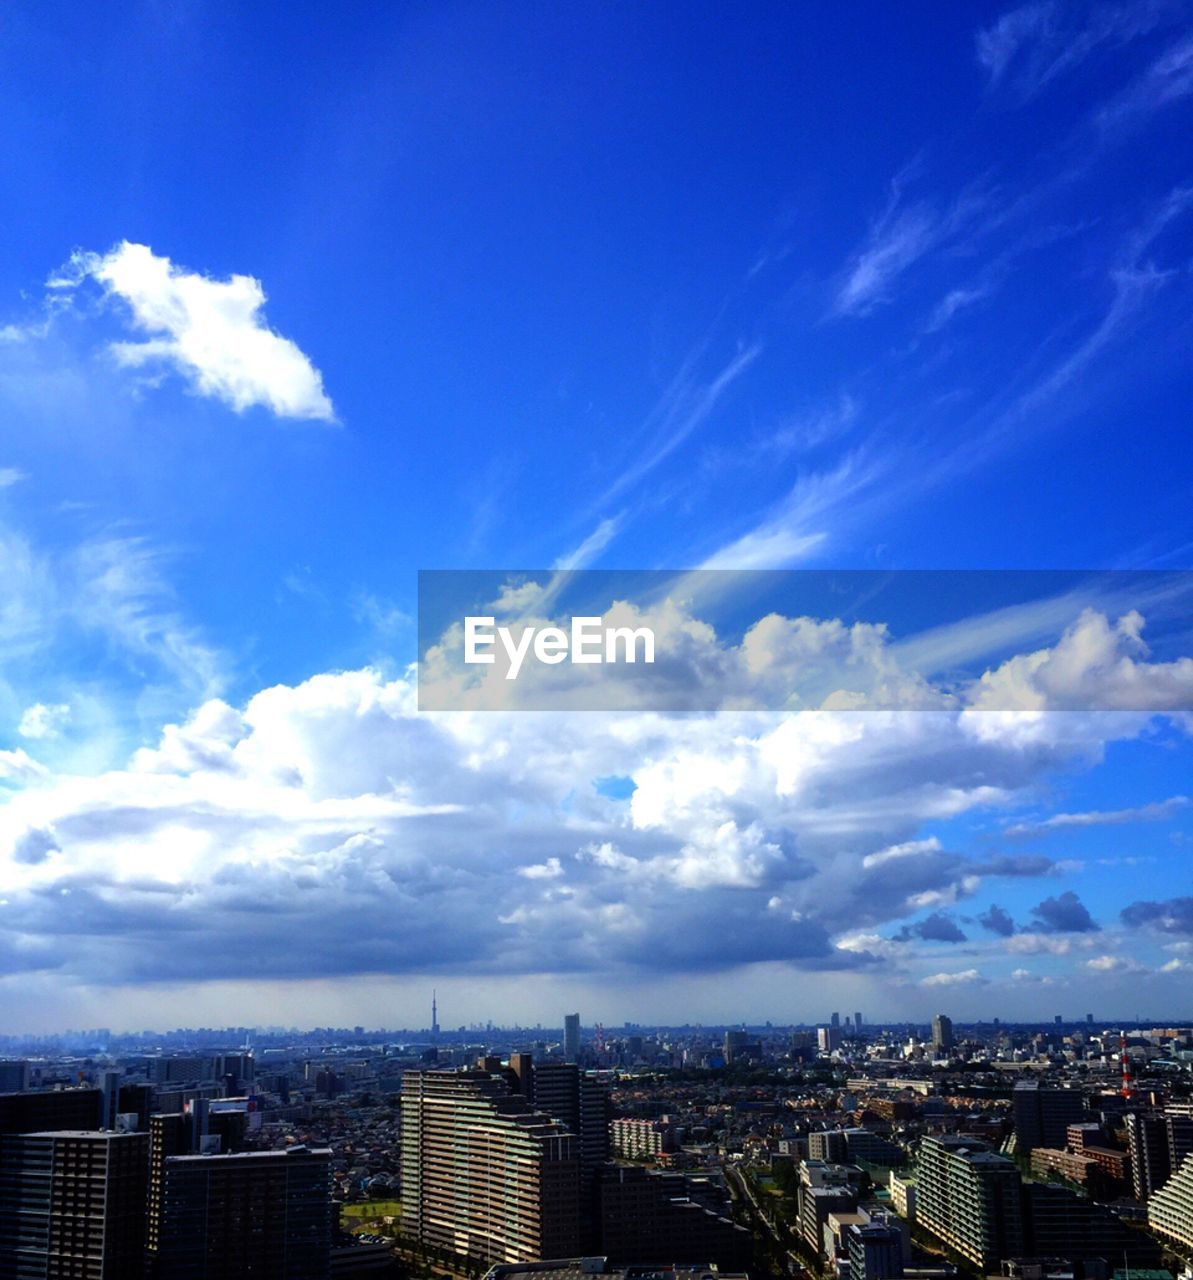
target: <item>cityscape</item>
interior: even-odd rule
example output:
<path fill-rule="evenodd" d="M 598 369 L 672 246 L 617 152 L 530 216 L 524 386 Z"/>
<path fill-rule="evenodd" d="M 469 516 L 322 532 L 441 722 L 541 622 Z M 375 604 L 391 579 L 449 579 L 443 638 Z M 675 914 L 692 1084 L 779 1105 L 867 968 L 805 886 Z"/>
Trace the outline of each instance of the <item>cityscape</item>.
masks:
<path fill-rule="evenodd" d="M 995 1276 L 1016 1280 L 1173 1280 L 1193 1263 L 1193 1024 L 1107 1028 L 1093 1015 L 1038 1024 L 956 1021 L 942 1012 L 926 1025 L 892 1025 L 837 1011 L 815 1026 L 658 1027 L 585 1025 L 576 1011 L 560 1027 L 441 1029 L 434 995 L 430 1026 L 414 1033 L 356 1028 L 300 1034 L 234 1028 L 117 1035 L 75 1031 L 53 1051 L 0 1059 L 0 1276 L 217 1277 L 443 1277 L 797 1277 L 801 1280 L 919 1280 Z"/>

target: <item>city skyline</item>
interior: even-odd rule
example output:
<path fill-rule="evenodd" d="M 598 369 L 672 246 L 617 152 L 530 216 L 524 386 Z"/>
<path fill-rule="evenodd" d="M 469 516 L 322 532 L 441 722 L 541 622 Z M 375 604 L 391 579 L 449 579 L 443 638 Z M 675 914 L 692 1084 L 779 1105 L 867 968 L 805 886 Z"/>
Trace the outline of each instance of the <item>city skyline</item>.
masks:
<path fill-rule="evenodd" d="M 1193 42 L 1182 6 L 1139 2 L 1066 12 L 1041 0 L 920 10 L 758 4 L 747 12 L 419 5 L 358 15 L 158 7 L 147 0 L 113 17 L 81 4 L 12 14 L 0 45 L 8 253 L 0 264 L 0 992 L 12 1027 L 238 1024 L 365 1025 L 426 1019 L 432 988 L 444 1026 L 581 1009 L 586 1020 L 819 1021 L 809 1003 L 887 1020 L 1049 1019 L 1066 1008 L 1119 1020 L 1182 1007 L 1193 971 L 1193 791 L 1190 483 Z M 494 614 L 554 620 L 562 583 L 586 569 L 658 571 L 659 679 L 717 694 L 708 712 L 418 711 L 419 676 L 437 674 L 418 637 L 417 572 L 448 568 L 502 573 Z M 716 601 L 693 591 L 691 569 L 1163 571 L 1139 600 L 1100 580 L 1089 599 L 1049 590 L 1014 604 L 954 579 L 950 624 L 925 626 L 883 601 L 773 616 L 741 584 Z M 853 686 L 763 712 L 738 699 L 784 662 L 854 671 L 883 709 L 854 710 Z"/>

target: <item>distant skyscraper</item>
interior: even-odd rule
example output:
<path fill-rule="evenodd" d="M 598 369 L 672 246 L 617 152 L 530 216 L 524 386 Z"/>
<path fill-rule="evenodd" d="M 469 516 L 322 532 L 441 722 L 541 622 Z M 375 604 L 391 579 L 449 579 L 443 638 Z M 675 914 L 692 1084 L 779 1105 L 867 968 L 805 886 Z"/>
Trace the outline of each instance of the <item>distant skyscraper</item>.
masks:
<path fill-rule="evenodd" d="M 723 1042 L 723 1050 L 726 1064 L 731 1065 L 740 1060 L 742 1056 L 742 1052 L 750 1042 L 749 1033 L 744 1030 L 738 1030 L 730 1029 L 725 1032 Z"/>
<path fill-rule="evenodd" d="M 932 1029 L 932 1045 L 935 1050 L 950 1050 L 954 1044 L 952 1019 L 943 1014 L 938 1014 L 933 1018 Z"/>
<path fill-rule="evenodd" d="M 856 1030 L 860 1031 L 863 1024 L 863 1020 L 861 1012 L 854 1012 L 854 1026 Z"/>
<path fill-rule="evenodd" d="M 839 1012 L 834 1012 L 831 1014 L 830 1025 L 835 1028 L 840 1028 L 840 1016 Z"/>
<path fill-rule="evenodd" d="M 833 1052 L 840 1048 L 841 1035 L 839 1025 L 820 1026 L 817 1031 L 818 1041 L 818 1047 L 821 1052 Z"/>
<path fill-rule="evenodd" d="M 86 1277 L 90 1280 L 122 1280 L 142 1274 L 149 1139 L 147 1135 L 70 1130 L 0 1136 L 0 1277 Z"/>
<path fill-rule="evenodd" d="M 565 1014 L 564 1025 L 564 1052 L 565 1060 L 569 1062 L 575 1062 L 579 1059 L 580 1047 L 580 1013 Z"/>

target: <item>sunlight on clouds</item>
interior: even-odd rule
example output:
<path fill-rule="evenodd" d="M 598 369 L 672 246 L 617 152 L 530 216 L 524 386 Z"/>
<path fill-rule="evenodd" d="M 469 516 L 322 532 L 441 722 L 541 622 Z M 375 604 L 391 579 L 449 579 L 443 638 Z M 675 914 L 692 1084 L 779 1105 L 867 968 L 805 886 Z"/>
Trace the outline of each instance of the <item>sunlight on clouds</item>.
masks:
<path fill-rule="evenodd" d="M 175 266 L 168 257 L 156 255 L 148 246 L 123 241 L 108 254 L 82 253 L 71 259 L 70 272 L 50 280 L 50 288 L 67 288 L 88 277 L 98 282 L 109 295 L 122 299 L 130 308 L 134 327 L 150 335 L 145 341 L 112 343 L 111 352 L 119 364 L 133 369 L 163 363 L 179 372 L 197 393 L 223 401 L 238 412 L 260 405 L 279 417 L 335 421 L 335 413 L 319 372 L 295 343 L 270 330 L 261 311 L 267 298 L 259 280 L 239 273 L 221 281 Z"/>

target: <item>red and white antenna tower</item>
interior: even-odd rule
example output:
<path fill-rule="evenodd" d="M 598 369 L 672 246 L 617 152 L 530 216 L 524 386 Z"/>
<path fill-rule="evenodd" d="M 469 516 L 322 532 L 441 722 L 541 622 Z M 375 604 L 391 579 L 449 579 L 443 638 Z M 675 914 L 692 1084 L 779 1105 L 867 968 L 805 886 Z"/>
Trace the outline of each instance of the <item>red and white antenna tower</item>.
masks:
<path fill-rule="evenodd" d="M 1122 1097 L 1131 1098 L 1134 1094 L 1134 1088 L 1126 1033 L 1123 1030 L 1120 1034 L 1120 1061 L 1122 1077 L 1121 1092 Z"/>
<path fill-rule="evenodd" d="M 594 1024 L 594 1046 L 597 1053 L 603 1053 L 605 1050 L 605 1031 L 602 1023 L 598 1022 Z"/>

